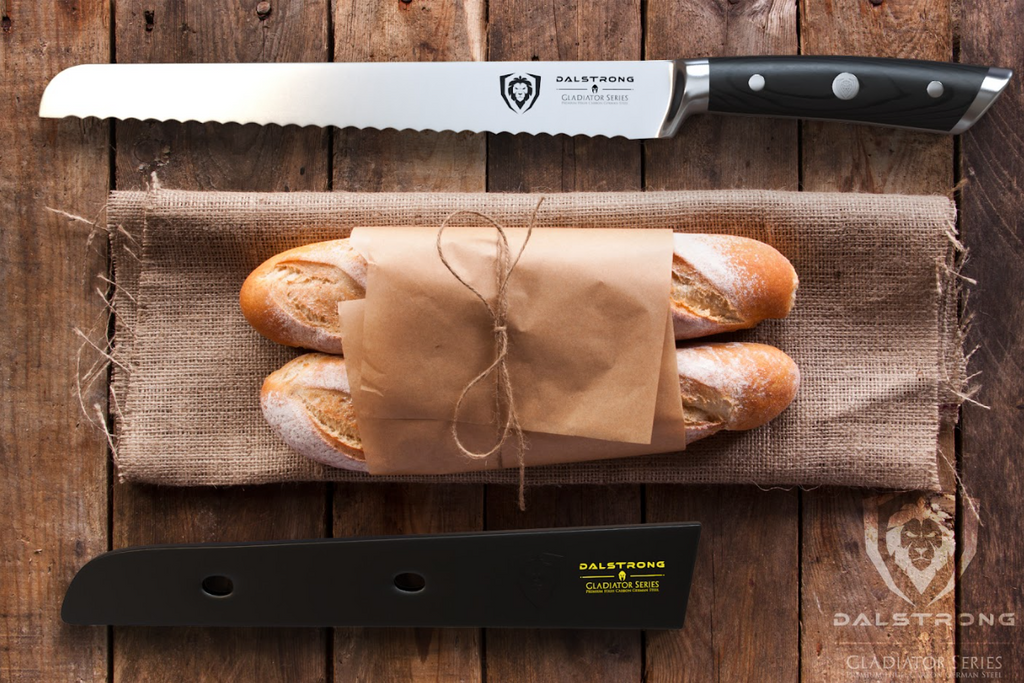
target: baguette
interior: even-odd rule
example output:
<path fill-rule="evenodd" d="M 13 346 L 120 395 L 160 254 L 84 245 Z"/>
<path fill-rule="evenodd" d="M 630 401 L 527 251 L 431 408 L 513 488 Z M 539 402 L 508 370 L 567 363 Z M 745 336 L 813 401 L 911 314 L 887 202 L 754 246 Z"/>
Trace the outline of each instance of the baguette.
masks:
<path fill-rule="evenodd" d="M 679 379 L 687 444 L 722 430 L 749 430 L 766 423 L 783 411 L 794 399 L 799 383 L 799 372 L 795 363 L 785 353 L 771 346 L 751 343 L 710 343 L 676 349 Z M 287 444 L 304 456 L 331 466 L 358 471 L 368 471 L 352 401 L 345 360 L 336 356 L 312 353 L 298 357 L 267 377 L 261 390 L 261 407 L 268 424 Z"/>
<path fill-rule="evenodd" d="M 670 297 L 675 337 L 681 340 L 752 327 L 764 319 L 786 317 L 793 306 L 798 280 L 791 263 L 770 245 L 736 236 L 680 234 L 674 236 L 674 249 Z M 344 353 L 337 309 L 338 301 L 364 298 L 366 287 L 366 261 L 343 239 L 300 246 L 270 258 L 250 274 L 241 288 L 240 302 L 243 315 L 260 334 L 277 343 L 337 354 Z"/>

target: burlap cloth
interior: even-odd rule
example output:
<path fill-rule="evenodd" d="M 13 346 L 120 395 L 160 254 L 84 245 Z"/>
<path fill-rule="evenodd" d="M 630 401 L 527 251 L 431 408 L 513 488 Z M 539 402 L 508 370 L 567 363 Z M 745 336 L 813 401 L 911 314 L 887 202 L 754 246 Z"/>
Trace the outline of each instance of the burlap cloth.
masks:
<path fill-rule="evenodd" d="M 802 385 L 795 403 L 770 425 L 745 433 L 722 433 L 693 445 L 684 453 L 535 468 L 527 472 L 527 484 L 654 482 L 864 486 L 904 489 L 938 489 L 937 436 L 943 420 L 955 415 L 965 374 L 956 303 L 954 207 L 947 198 L 754 191 L 583 193 L 548 195 L 536 223 L 546 226 L 658 228 L 749 236 L 772 244 L 793 262 L 801 281 L 795 309 L 787 320 L 766 322 L 733 338 L 770 343 L 792 355 L 802 371 Z M 352 226 L 437 225 L 454 210 L 470 209 L 486 213 L 507 226 L 524 225 L 538 197 L 514 194 L 327 193 L 218 193 L 156 190 L 149 192 L 113 192 L 108 208 L 116 283 L 114 302 L 116 318 L 111 406 L 115 417 L 115 460 L 122 479 L 176 485 L 224 485 L 303 480 L 493 482 L 517 482 L 516 470 L 431 477 L 378 477 L 323 467 L 290 451 L 266 426 L 257 404 L 263 377 L 300 352 L 261 339 L 244 320 L 237 305 L 240 285 L 252 269 L 276 252 L 310 242 L 347 236 Z"/>

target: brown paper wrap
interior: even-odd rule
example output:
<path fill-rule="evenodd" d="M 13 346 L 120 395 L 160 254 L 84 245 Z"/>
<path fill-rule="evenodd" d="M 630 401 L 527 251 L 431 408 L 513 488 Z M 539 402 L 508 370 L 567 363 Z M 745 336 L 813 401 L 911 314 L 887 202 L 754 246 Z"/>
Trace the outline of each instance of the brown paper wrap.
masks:
<path fill-rule="evenodd" d="M 528 436 L 523 459 L 526 465 L 549 464 L 686 448 L 668 297 L 673 250 L 672 231 L 593 230 L 541 228 L 532 231 L 505 229 L 511 254 L 521 254 L 507 282 L 508 367 L 518 423 L 525 432 L 545 433 Z M 449 266 L 465 281 L 463 285 L 443 263 L 437 251 L 438 228 L 355 229 L 350 239 L 369 264 L 366 299 L 340 304 L 348 370 L 369 472 L 376 474 L 437 474 L 517 466 L 518 440 L 508 441 L 493 457 L 475 458 L 459 452 L 452 433 L 453 409 L 467 385 L 494 360 L 495 342 L 492 313 L 498 297 L 498 234 L 494 228 L 460 227 L 445 232 L 442 244 Z M 505 417 L 495 407 L 495 374 L 469 391 L 459 413 L 459 438 L 475 452 L 488 452 Z M 472 286 L 491 306 L 486 306 L 466 285 Z"/>
<path fill-rule="evenodd" d="M 741 190 L 719 191 L 549 194 L 539 212 L 536 224 L 584 228 L 671 229 L 675 231 L 736 234 L 768 242 L 791 260 L 801 279 L 796 308 L 785 321 L 769 321 L 732 338 L 771 344 L 786 351 L 802 369 L 801 388 L 796 402 L 768 426 L 744 433 L 721 433 L 690 445 L 684 453 L 529 468 L 527 484 L 688 483 L 751 483 L 761 485 L 835 485 L 937 490 L 937 437 L 941 424 L 956 417 L 965 372 L 957 316 L 955 207 L 944 197 Z M 271 432 L 256 401 L 263 379 L 300 352 L 266 341 L 253 332 L 238 308 L 238 291 L 247 274 L 272 254 L 310 242 L 346 237 L 354 226 L 437 226 L 455 210 L 477 210 L 510 227 L 526 226 L 537 201 L 536 195 L 451 193 L 225 193 L 162 191 L 112 193 L 108 207 L 114 265 L 116 322 L 111 409 L 116 418 L 115 461 L 122 479 L 176 485 L 218 485 L 305 480 L 517 483 L 515 468 L 447 475 L 377 476 L 324 467 L 293 452 Z"/>

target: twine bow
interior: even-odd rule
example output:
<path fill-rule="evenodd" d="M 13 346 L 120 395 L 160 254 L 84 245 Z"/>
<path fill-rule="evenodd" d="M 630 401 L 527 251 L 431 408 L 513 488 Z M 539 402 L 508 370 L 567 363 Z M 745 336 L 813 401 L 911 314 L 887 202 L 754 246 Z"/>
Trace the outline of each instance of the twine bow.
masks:
<path fill-rule="evenodd" d="M 444 219 L 437 233 L 436 246 L 440 259 L 450 273 L 480 300 L 491 317 L 496 349 L 495 357 L 488 367 L 471 380 L 462 391 L 455 405 L 452 420 L 452 434 L 456 445 L 462 455 L 474 459 L 484 459 L 499 451 L 511 436 L 517 443 L 517 455 L 519 470 L 519 509 L 525 509 L 525 440 L 516 410 L 513 390 L 507 364 L 509 341 L 507 322 L 509 304 L 508 283 L 531 237 L 538 212 L 545 199 L 541 198 L 534 207 L 523 243 L 513 259 L 507 236 L 504 227 L 490 216 L 474 211 L 457 211 L 450 214 Z M 485 220 L 496 229 L 498 236 L 498 256 L 495 262 L 495 272 L 497 283 L 497 295 L 493 305 L 474 287 L 458 274 L 445 255 L 442 239 L 443 233 L 453 219 L 461 215 L 471 215 Z M 488 377 L 492 372 L 496 373 L 496 415 L 500 416 L 504 404 L 506 419 L 495 444 L 488 451 L 475 451 L 466 447 L 459 435 L 459 419 L 464 400 L 473 387 Z"/>

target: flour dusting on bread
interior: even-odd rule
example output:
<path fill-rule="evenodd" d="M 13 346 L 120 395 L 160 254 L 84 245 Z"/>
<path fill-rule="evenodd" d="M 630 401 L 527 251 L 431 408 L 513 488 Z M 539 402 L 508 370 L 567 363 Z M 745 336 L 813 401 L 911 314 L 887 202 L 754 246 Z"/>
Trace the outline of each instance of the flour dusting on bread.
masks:
<path fill-rule="evenodd" d="M 693 395 L 708 413 L 719 417 L 722 429 L 745 430 L 759 426 L 774 418 L 793 401 L 799 385 L 799 370 L 791 358 L 776 348 L 761 344 L 732 342 L 691 346 L 677 349 L 677 361 L 685 407 L 687 394 Z"/>
<path fill-rule="evenodd" d="M 342 334 L 337 308 L 338 302 L 365 298 L 367 272 L 365 260 L 352 248 L 348 238 L 303 246 L 278 254 L 260 265 L 246 280 L 239 295 L 243 314 L 256 330 L 271 340 L 285 345 L 310 348 L 330 353 L 343 353 Z"/>
<path fill-rule="evenodd" d="M 324 354 L 307 354 L 291 361 L 266 379 L 261 392 L 261 408 L 265 418 L 272 428 L 290 447 L 308 457 L 322 463 L 351 470 L 363 471 L 367 469 L 360 438 L 344 359 Z"/>
<path fill-rule="evenodd" d="M 690 339 L 711 334 L 750 328 L 765 319 L 786 317 L 793 306 L 798 279 L 789 261 L 771 246 L 751 239 L 733 236 L 677 233 L 673 235 L 674 243 L 673 271 L 671 300 L 677 339 Z"/>
<path fill-rule="evenodd" d="M 799 373 L 795 364 L 784 352 L 769 346 L 751 343 L 709 343 L 676 349 L 680 393 L 687 444 L 722 430 L 746 430 L 762 425 L 777 416 L 794 399 L 799 382 Z M 330 465 L 363 471 L 367 468 L 351 395 L 345 360 L 336 356 L 314 353 L 296 358 L 268 377 L 263 387 L 261 399 L 264 415 L 275 431 L 294 449 L 310 458 Z"/>

